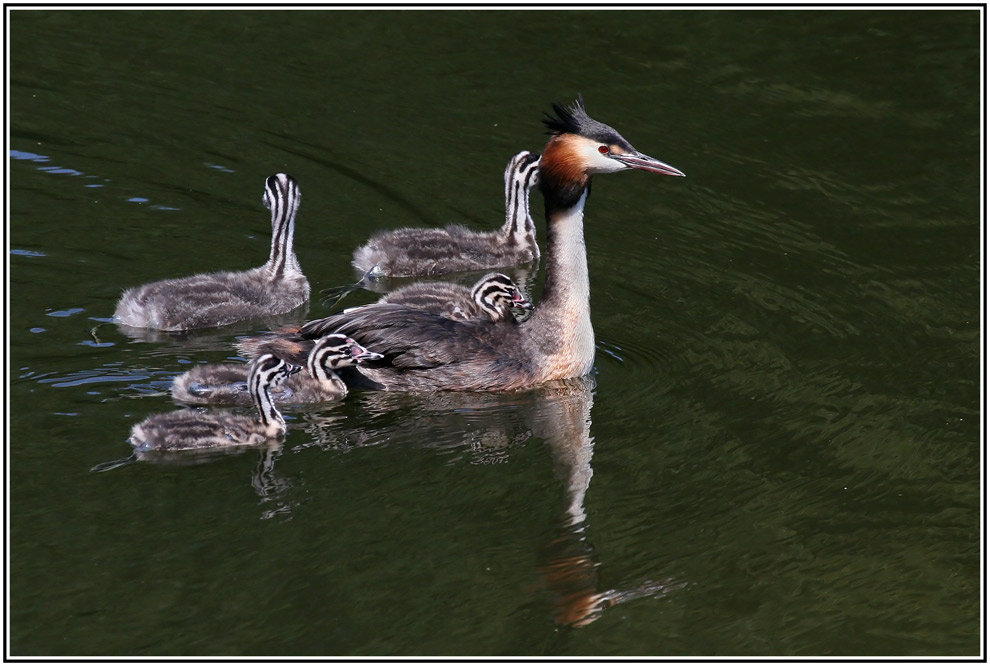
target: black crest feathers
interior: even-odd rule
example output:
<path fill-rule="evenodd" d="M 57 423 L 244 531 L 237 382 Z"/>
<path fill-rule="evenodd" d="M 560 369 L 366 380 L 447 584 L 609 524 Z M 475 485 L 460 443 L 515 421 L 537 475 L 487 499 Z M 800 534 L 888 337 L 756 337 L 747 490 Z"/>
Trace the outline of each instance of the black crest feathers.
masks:
<path fill-rule="evenodd" d="M 543 122 L 548 129 L 548 134 L 554 135 L 565 133 L 579 134 L 585 121 L 590 119 L 586 113 L 582 96 L 579 94 L 577 100 L 569 109 L 556 102 L 552 104 L 555 117 L 545 112 Z"/>
<path fill-rule="evenodd" d="M 568 109 L 557 103 L 552 104 L 556 117 L 546 114 L 543 120 L 544 125 L 548 128 L 550 134 L 555 136 L 566 133 L 575 134 L 606 144 L 618 145 L 630 152 L 634 151 L 633 147 L 613 128 L 590 117 L 585 110 L 583 98 L 579 93 L 577 100 Z"/>

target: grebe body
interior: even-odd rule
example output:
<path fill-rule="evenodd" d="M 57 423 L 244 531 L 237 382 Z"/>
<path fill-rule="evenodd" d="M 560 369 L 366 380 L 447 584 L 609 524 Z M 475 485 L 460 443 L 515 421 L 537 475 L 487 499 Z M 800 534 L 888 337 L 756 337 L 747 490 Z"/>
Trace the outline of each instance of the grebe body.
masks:
<path fill-rule="evenodd" d="M 270 257 L 265 265 L 248 271 L 207 273 L 155 282 L 126 290 L 116 306 L 114 318 L 117 323 L 139 328 L 176 331 L 222 326 L 248 319 L 289 312 L 305 303 L 309 299 L 310 286 L 298 263 L 293 246 L 295 220 L 300 200 L 299 186 L 292 177 L 281 173 L 267 178 L 263 202 L 271 210 L 272 234 Z"/>

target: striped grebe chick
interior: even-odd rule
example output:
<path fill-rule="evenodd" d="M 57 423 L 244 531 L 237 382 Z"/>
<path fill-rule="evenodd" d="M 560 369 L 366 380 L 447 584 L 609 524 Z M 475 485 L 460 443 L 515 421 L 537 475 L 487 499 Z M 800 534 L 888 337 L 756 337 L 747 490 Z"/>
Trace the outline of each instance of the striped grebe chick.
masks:
<path fill-rule="evenodd" d="M 354 252 L 352 265 L 362 274 L 370 278 L 428 276 L 522 264 L 538 260 L 540 256 L 535 227 L 529 208 L 529 191 L 538 180 L 540 156 L 524 150 L 510 160 L 504 172 L 505 192 L 505 221 L 501 229 L 485 232 L 474 231 L 462 225 L 452 225 L 442 228 L 402 228 L 378 233 Z"/>
<path fill-rule="evenodd" d="M 153 415 L 133 427 L 129 441 L 136 451 L 179 451 L 211 449 L 240 446 L 252 446 L 283 437 L 286 429 L 285 421 L 272 399 L 271 391 L 278 388 L 290 374 L 298 372 L 301 368 L 266 352 L 251 363 L 248 375 L 248 393 L 257 410 L 257 415 L 250 416 L 224 411 L 203 411 L 196 409 L 185 409 Z"/>
<path fill-rule="evenodd" d="M 341 332 L 384 355 L 383 359 L 352 370 L 380 390 L 510 390 L 529 387 L 549 381 L 584 376 L 592 370 L 596 346 L 590 313 L 590 286 L 583 228 L 585 208 L 593 176 L 631 169 L 683 177 L 682 171 L 638 151 L 613 128 L 589 117 L 580 97 L 570 109 L 554 104 L 555 115 L 543 120 L 551 135 L 540 161 L 540 188 L 545 201 L 547 231 L 546 278 L 541 300 L 528 320 L 516 323 L 475 319 L 462 322 L 392 303 L 374 304 L 306 323 L 297 334 L 303 339 L 316 339 L 328 332 Z"/>
<path fill-rule="evenodd" d="M 364 361 L 381 359 L 381 355 L 370 351 L 346 336 L 339 334 L 328 334 L 316 342 L 305 359 L 306 372 L 291 375 L 278 390 L 270 391 L 275 404 L 295 404 L 325 402 L 341 399 L 347 394 L 347 386 L 335 372 L 342 368 L 357 365 Z M 199 365 L 173 380 L 172 397 L 183 403 L 225 405 L 249 404 L 252 400 L 247 383 L 247 363 L 217 363 Z M 292 363 L 298 361 L 301 347 L 284 344 L 280 346 L 272 340 L 267 347 L 271 354 L 282 357 L 289 356 Z"/>
<path fill-rule="evenodd" d="M 117 305 L 114 318 L 117 323 L 139 328 L 176 331 L 222 326 L 249 319 L 289 312 L 308 301 L 310 286 L 298 263 L 293 246 L 295 220 L 300 201 L 300 193 L 297 181 L 287 174 L 281 173 L 268 177 L 262 202 L 271 210 L 272 234 L 269 262 L 249 271 L 207 273 L 181 278 L 163 280 L 126 290 Z"/>
<path fill-rule="evenodd" d="M 471 287 L 449 282 L 420 282 L 401 287 L 383 296 L 377 303 L 391 303 L 405 305 L 415 309 L 440 315 L 452 319 L 465 320 L 485 317 L 493 321 L 515 321 L 513 309 L 532 310 L 534 305 L 525 298 L 513 280 L 502 273 L 489 273 L 481 278 Z"/>

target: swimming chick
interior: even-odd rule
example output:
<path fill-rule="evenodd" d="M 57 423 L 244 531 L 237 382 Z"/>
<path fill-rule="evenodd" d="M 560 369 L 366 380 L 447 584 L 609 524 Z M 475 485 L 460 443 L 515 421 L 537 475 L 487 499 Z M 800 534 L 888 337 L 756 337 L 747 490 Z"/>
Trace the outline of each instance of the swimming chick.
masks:
<path fill-rule="evenodd" d="M 354 366 L 368 360 L 378 360 L 382 356 L 372 352 L 342 334 L 330 334 L 315 342 L 306 359 L 306 371 L 291 375 L 279 389 L 271 391 L 272 399 L 278 404 L 288 403 L 297 404 L 338 400 L 346 396 L 348 388 L 335 372 L 341 368 Z M 214 363 L 198 365 L 173 380 L 172 395 L 174 399 L 189 404 L 237 405 L 252 402 L 247 381 L 247 363 Z M 295 347 L 281 347 L 270 340 L 267 349 L 277 356 L 293 356 L 297 359 L 301 351 Z"/>
<path fill-rule="evenodd" d="M 396 277 L 429 276 L 528 263 L 540 259 L 535 226 L 529 210 L 529 192 L 539 178 L 539 156 L 524 150 L 512 157 L 504 172 L 505 194 L 505 222 L 500 229 L 484 232 L 474 231 L 462 225 L 452 225 L 442 228 L 402 228 L 378 233 L 354 252 L 353 265 L 361 273 L 369 277 Z"/>
<path fill-rule="evenodd" d="M 292 374 L 302 369 L 266 352 L 251 363 L 248 375 L 247 391 L 257 410 L 257 414 L 252 416 L 223 411 L 202 411 L 198 409 L 185 409 L 152 415 L 133 427 L 129 441 L 136 451 L 180 451 L 256 445 L 285 436 L 286 423 L 272 400 L 271 391 L 278 388 Z"/>
<path fill-rule="evenodd" d="M 128 326 L 169 331 L 178 331 L 221 326 L 248 319 L 289 312 L 307 301 L 310 293 L 310 286 L 299 265 L 293 247 L 295 220 L 300 200 L 299 186 L 291 176 L 279 172 L 266 180 L 263 202 L 271 210 L 272 228 L 271 252 L 268 262 L 260 267 L 249 271 L 207 273 L 155 282 L 126 290 L 116 306 L 114 321 Z"/>

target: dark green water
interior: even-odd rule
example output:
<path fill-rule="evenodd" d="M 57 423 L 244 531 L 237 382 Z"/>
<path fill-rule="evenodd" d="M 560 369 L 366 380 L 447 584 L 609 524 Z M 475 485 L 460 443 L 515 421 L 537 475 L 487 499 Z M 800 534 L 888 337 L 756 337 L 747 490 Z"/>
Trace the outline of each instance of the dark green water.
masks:
<path fill-rule="evenodd" d="M 980 227 L 981 11 L 40 11 L 10 10 L 9 265 L 9 652 L 13 655 L 976 655 L 981 653 Z M 281 451 L 233 455 L 195 465 L 135 464 L 96 474 L 92 466 L 128 455 L 128 429 L 151 412 L 170 410 L 169 381 L 190 364 L 233 357 L 232 340 L 261 322 L 200 336 L 141 340 L 101 323 L 125 286 L 203 271 L 260 266 L 268 253 L 269 221 L 260 199 L 265 176 L 287 170 L 303 188 L 296 247 L 315 291 L 351 281 L 350 252 L 378 228 L 463 222 L 482 229 L 501 223 L 502 166 L 519 149 L 542 149 L 541 113 L 581 92 L 592 115 L 614 126 L 639 149 L 684 170 L 686 180 L 630 173 L 598 178 L 585 218 L 598 349 L 594 379 L 512 395 L 353 395 L 341 404 L 289 411 L 290 432 Z M 315 299 L 309 317 L 327 312 Z"/>

